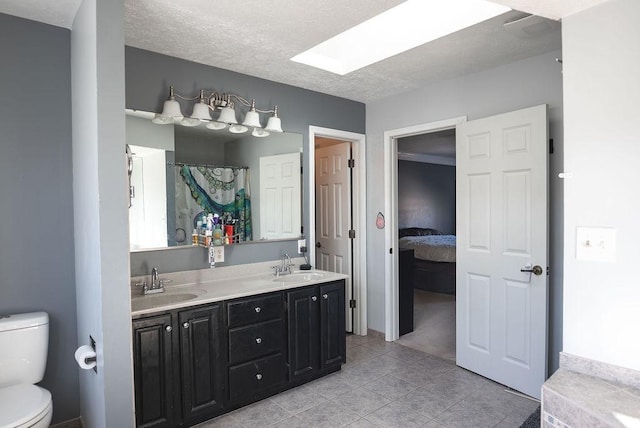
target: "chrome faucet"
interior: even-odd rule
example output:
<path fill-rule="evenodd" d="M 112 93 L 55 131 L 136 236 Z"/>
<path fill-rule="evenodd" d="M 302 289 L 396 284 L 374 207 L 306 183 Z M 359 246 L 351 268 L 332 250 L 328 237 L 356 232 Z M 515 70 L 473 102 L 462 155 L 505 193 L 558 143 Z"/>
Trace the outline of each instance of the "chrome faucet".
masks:
<path fill-rule="evenodd" d="M 164 284 L 171 281 L 167 279 L 160 279 L 159 272 L 157 267 L 153 267 L 151 274 L 151 284 L 148 288 L 145 283 L 143 286 L 143 290 L 142 291 L 144 295 L 149 294 L 161 293 L 165 291 Z"/>
<path fill-rule="evenodd" d="M 295 266 L 291 261 L 291 259 L 289 255 L 285 253 L 283 256 L 281 265 L 272 267 L 274 268 L 276 277 L 277 277 L 282 274 L 291 274 L 292 272 L 292 267 Z"/>

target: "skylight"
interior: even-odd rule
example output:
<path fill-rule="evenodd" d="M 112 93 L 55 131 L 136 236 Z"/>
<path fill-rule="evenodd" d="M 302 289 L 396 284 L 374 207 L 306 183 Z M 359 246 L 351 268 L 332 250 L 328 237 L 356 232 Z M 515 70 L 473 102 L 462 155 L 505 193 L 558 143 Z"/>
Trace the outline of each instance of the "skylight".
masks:
<path fill-rule="evenodd" d="M 429 42 L 509 11 L 508 7 L 482 0 L 408 0 L 384 12 L 290 59 L 291 60 L 325 70 L 336 74 L 343 75 Z"/>

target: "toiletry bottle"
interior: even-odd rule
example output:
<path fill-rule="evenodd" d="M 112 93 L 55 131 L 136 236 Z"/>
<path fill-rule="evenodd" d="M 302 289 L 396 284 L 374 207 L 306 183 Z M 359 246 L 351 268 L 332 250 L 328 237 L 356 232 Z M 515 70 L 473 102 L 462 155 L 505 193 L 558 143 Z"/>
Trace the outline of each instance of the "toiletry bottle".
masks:
<path fill-rule="evenodd" d="M 198 245 L 198 233 L 197 229 L 193 229 L 192 236 L 192 245 Z"/>

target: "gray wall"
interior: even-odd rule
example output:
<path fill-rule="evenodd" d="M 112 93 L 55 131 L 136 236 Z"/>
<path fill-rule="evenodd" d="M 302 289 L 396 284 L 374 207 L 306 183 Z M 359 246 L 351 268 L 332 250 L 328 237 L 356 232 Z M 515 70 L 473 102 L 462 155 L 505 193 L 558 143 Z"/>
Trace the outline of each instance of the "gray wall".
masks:
<path fill-rule="evenodd" d="M 125 48 L 126 80 L 126 106 L 133 109 L 160 112 L 168 93 L 168 86 L 173 85 L 178 93 L 189 96 L 196 95 L 199 88 L 214 89 L 220 92 L 232 92 L 249 99 L 256 98 L 257 108 L 268 108 L 277 103 L 284 131 L 297 133 L 303 136 L 303 148 L 307 145 L 309 126 L 318 126 L 359 133 L 365 133 L 365 106 L 361 103 L 270 81 L 129 47 Z M 208 268 L 206 253 L 202 248 L 181 249 L 131 253 L 131 275 L 148 275 L 150 266 L 159 265 L 164 272 Z M 293 254 L 297 253 L 297 245 L 295 241 L 246 244 L 225 248 L 225 265 L 231 265 L 278 259 L 284 251 Z M 308 213 L 303 214 L 303 226 L 305 231 L 310 230 Z M 303 154 L 303 165 L 308 170 L 309 162 L 308 153 Z M 309 195 L 303 194 L 303 207 L 308 206 Z M 304 176 L 303 189 L 308 189 L 309 177 Z M 183 113 L 190 113 L 191 106 L 183 105 Z"/>
<path fill-rule="evenodd" d="M 638 77 L 640 73 L 640 3 L 636 0 L 611 0 L 563 19 L 565 122 L 566 138 L 565 149 L 566 169 L 574 175 L 566 180 L 565 207 L 565 229 L 564 324 L 564 352 L 639 371 L 640 367 L 640 342 L 638 338 L 640 290 L 638 275 L 640 224 L 638 217 L 640 202 L 638 186 L 640 179 L 640 139 L 637 132 L 640 92 Z M 576 228 L 585 226 L 612 228 L 616 235 L 615 262 L 581 260 L 576 258 Z"/>
<path fill-rule="evenodd" d="M 0 314 L 36 311 L 47 311 L 50 317 L 49 356 L 44 380 L 40 384 L 52 393 L 54 405 L 53 423 L 77 417 L 79 413 L 78 372 L 73 356 L 76 346 L 76 320 L 73 225 L 70 62 L 70 31 L 64 29 L 0 14 L 0 77 L 2 96 L 0 113 L 0 211 Z"/>
<path fill-rule="evenodd" d="M 398 161 L 398 228 L 413 227 L 422 227 L 435 228 L 446 234 L 455 235 L 456 225 L 455 206 L 456 208 L 455 179 L 456 170 L 453 166 L 407 161 Z"/>
<path fill-rule="evenodd" d="M 130 288 L 129 283 L 128 195 L 125 150 L 124 79 L 124 4 L 120 1 L 83 0 L 73 22 L 71 37 L 73 176 L 77 325 L 79 345 L 89 344 L 89 334 L 96 340 L 97 372 L 82 369 L 79 377 L 81 417 L 85 426 L 93 428 L 134 426 Z"/>
<path fill-rule="evenodd" d="M 373 213 L 384 210 L 383 174 L 378 173 L 383 161 L 383 135 L 384 131 L 466 115 L 470 120 L 541 104 L 549 104 L 550 137 L 555 141 L 555 153 L 550 156 L 549 171 L 550 201 L 550 279 L 549 283 L 550 297 L 549 366 L 552 373 L 558 366 L 558 353 L 562 348 L 563 189 L 563 183 L 557 174 L 563 171 L 563 127 L 562 74 L 560 65 L 554 60 L 563 56 L 559 50 L 477 73 L 428 85 L 418 90 L 367 104 L 367 212 Z M 367 254 L 368 300 L 369 307 L 368 314 L 369 327 L 384 332 L 384 286 L 385 270 L 384 231 L 376 228 L 372 214 L 371 221 L 367 226 L 368 250 Z M 389 109 L 389 105 L 400 105 L 401 109 Z"/>

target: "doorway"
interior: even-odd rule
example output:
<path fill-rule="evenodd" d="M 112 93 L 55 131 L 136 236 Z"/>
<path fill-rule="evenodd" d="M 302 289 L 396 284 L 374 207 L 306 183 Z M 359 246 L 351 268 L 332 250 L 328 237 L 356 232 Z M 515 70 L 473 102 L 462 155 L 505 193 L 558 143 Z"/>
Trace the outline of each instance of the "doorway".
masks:
<path fill-rule="evenodd" d="M 397 211 L 391 214 L 398 219 L 399 287 L 399 303 L 400 337 L 396 342 L 434 356 L 455 360 L 455 265 L 456 203 L 455 128 L 451 128 L 397 139 L 397 160 L 398 164 L 397 191 Z"/>
<path fill-rule="evenodd" d="M 397 139 L 427 131 L 456 127 L 456 364 L 533 397 L 539 398 L 541 385 L 546 378 L 548 281 L 543 266 L 547 266 L 548 252 L 547 202 L 548 198 L 548 117 L 546 104 L 468 121 L 452 120 L 385 132 L 385 189 L 388 196 L 384 207 L 393 214 L 397 206 Z M 398 290 L 397 219 L 393 219 L 391 227 L 385 231 L 385 241 L 392 255 L 386 258 L 385 311 L 386 340 L 391 341 L 398 339 Z"/>
<path fill-rule="evenodd" d="M 351 206 L 350 215 L 340 217 L 340 230 L 354 230 L 350 235 L 349 253 L 350 261 L 350 270 L 346 293 L 347 314 L 353 313 L 351 317 L 347 316 L 346 330 L 358 335 L 367 335 L 367 305 L 366 268 L 366 233 L 365 224 L 366 194 L 365 190 L 366 176 L 365 153 L 365 135 L 346 131 L 311 126 L 305 151 L 309 154 L 309 167 L 307 188 L 309 196 L 308 201 L 309 222 L 308 247 L 310 261 L 315 264 L 318 252 L 316 246 L 319 241 L 316 227 L 318 220 L 316 213 L 316 141 L 321 142 L 320 146 L 326 145 L 331 140 L 349 145 L 352 162 L 350 178 L 351 191 L 348 199 Z M 326 265 L 331 267 L 331 262 Z"/>

